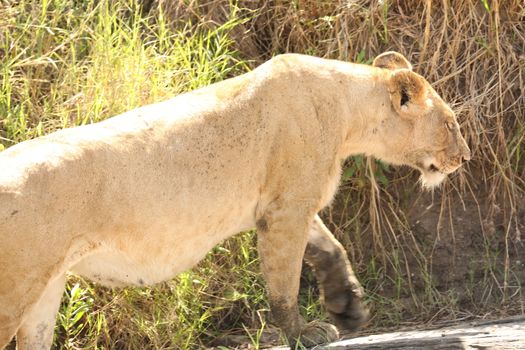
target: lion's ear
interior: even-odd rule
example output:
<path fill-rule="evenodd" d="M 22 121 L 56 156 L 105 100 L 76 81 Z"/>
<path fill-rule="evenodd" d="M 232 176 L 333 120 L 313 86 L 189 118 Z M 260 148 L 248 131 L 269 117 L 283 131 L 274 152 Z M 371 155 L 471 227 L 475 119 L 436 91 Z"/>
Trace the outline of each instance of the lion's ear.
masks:
<path fill-rule="evenodd" d="M 393 51 L 389 51 L 381 54 L 375 58 L 372 65 L 379 68 L 383 68 L 392 70 L 403 69 L 407 69 L 412 70 L 412 66 L 406 58 L 401 54 L 397 52 Z"/>
<path fill-rule="evenodd" d="M 390 94 L 390 98 L 394 109 L 403 117 L 416 117 L 424 114 L 429 107 L 428 96 L 428 91 L 427 84 L 424 78 L 417 74 L 407 69 L 393 71 L 389 80 L 388 87 Z"/>

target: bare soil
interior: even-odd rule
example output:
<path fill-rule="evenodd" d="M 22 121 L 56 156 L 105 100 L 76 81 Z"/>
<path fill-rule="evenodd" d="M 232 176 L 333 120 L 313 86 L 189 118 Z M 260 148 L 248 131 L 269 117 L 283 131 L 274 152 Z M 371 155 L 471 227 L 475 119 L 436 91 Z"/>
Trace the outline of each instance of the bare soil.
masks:
<path fill-rule="evenodd" d="M 501 298 L 516 296 L 522 293 L 521 288 L 525 283 L 525 243 L 515 238 L 522 236 L 525 231 L 521 226 L 521 232 L 507 231 L 504 214 L 501 208 L 488 207 L 487 195 L 468 195 L 461 197 L 457 194 L 447 194 L 447 198 L 443 199 L 441 194 L 422 193 L 414 196 L 411 206 L 407 213 L 407 217 L 410 227 L 428 259 L 433 284 L 439 292 L 453 292 L 461 309 L 468 309 L 474 311 L 482 306 L 495 302 Z M 519 310 L 508 310 L 509 313 L 523 313 L 524 296 L 515 299 L 522 302 Z M 414 275 L 414 284 L 419 288 L 423 287 L 421 276 Z M 490 288 L 500 289 L 500 293 L 491 293 Z M 523 210 L 520 215 L 524 217 Z"/>

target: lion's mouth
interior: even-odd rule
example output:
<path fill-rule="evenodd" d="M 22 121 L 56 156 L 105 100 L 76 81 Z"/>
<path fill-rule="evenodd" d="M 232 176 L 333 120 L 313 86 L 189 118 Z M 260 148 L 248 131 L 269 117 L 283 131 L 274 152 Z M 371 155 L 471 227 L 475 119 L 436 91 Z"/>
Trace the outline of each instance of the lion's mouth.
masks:
<path fill-rule="evenodd" d="M 433 188 L 441 184 L 446 177 L 446 173 L 435 164 L 432 159 L 428 159 L 420 163 L 417 166 L 421 172 L 421 176 L 420 180 L 424 188 Z"/>
<path fill-rule="evenodd" d="M 417 168 L 423 173 L 444 173 L 435 163 L 426 161 L 427 162 L 423 161 L 421 162 L 417 162 L 416 164 L 416 168 Z"/>
<path fill-rule="evenodd" d="M 441 170 L 434 164 L 432 163 L 429 165 L 427 170 L 430 172 L 436 173 L 437 172 L 441 173 L 443 171 L 439 171 Z"/>

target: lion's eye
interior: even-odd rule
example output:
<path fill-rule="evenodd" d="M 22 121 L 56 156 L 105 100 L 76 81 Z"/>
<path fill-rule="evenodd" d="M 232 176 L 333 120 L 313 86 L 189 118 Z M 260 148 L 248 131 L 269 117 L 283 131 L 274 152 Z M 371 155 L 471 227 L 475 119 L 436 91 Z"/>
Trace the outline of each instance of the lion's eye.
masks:
<path fill-rule="evenodd" d="M 453 131 L 455 128 L 455 124 L 452 122 L 447 122 L 445 123 L 447 128 L 449 131 Z"/>

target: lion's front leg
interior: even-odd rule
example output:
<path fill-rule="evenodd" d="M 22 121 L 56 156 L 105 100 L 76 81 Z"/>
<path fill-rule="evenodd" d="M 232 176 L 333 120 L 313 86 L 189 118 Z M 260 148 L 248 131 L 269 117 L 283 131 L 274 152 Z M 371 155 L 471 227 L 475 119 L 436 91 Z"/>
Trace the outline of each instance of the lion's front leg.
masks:
<path fill-rule="evenodd" d="M 369 313 L 362 301 L 364 292 L 353 271 L 345 250 L 316 214 L 313 224 L 310 229 L 308 238 L 308 242 L 305 253 L 305 259 L 314 269 L 324 301 L 325 306 L 336 325 L 340 330 L 354 330 L 366 323 L 369 317 Z"/>
<path fill-rule="evenodd" d="M 308 217 L 306 213 L 274 205 L 274 207 L 267 210 L 257 221 L 258 237 L 258 247 L 262 262 L 262 269 L 267 285 L 270 304 L 274 322 L 281 328 L 293 348 L 298 341 L 305 346 L 309 346 L 332 341 L 338 339 L 338 334 L 336 328 L 328 323 L 318 322 L 306 323 L 299 313 L 297 299 L 302 262 L 306 245 L 308 240 L 308 232 L 313 216 Z"/>

